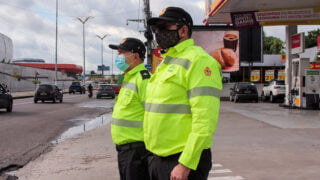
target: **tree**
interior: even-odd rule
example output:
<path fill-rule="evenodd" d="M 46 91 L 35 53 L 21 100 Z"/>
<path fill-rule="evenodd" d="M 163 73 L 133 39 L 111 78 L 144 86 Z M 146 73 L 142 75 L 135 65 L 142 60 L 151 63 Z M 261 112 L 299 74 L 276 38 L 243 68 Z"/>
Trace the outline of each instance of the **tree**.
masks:
<path fill-rule="evenodd" d="M 310 48 L 316 46 L 317 46 L 317 36 L 320 36 L 320 29 L 316 29 L 318 30 L 309 31 L 307 34 L 306 36 L 305 34 L 305 48 Z"/>
<path fill-rule="evenodd" d="M 263 31 L 263 53 L 266 54 L 280 54 L 284 52 L 284 43 L 281 39 L 271 36 L 265 36 L 265 34 Z"/>
<path fill-rule="evenodd" d="M 91 76 L 92 75 L 95 75 L 96 74 L 94 70 L 90 71 Z"/>

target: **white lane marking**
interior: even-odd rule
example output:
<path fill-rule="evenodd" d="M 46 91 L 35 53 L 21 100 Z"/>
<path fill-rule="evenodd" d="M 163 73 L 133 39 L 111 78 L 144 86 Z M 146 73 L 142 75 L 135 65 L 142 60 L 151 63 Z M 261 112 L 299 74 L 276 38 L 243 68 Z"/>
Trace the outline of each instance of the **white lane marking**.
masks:
<path fill-rule="evenodd" d="M 212 164 L 212 167 L 222 167 L 222 165 L 220 164 Z"/>
<path fill-rule="evenodd" d="M 208 180 L 242 180 L 244 179 L 240 176 L 225 176 L 221 177 L 209 177 Z"/>
<path fill-rule="evenodd" d="M 221 169 L 217 170 L 210 170 L 209 173 L 212 174 L 225 173 L 229 173 L 233 172 L 229 169 Z"/>

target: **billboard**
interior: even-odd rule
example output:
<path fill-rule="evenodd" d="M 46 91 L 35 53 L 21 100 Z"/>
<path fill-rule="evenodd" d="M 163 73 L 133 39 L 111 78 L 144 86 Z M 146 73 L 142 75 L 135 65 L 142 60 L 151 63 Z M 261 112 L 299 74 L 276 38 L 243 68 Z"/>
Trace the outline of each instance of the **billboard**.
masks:
<path fill-rule="evenodd" d="M 103 71 L 101 70 L 105 71 L 109 71 L 110 70 L 110 66 L 100 65 L 98 65 L 98 71 Z"/>
<path fill-rule="evenodd" d="M 192 39 L 194 39 L 195 45 L 200 46 L 209 54 L 217 60 L 221 64 L 223 72 L 230 72 L 239 71 L 239 31 L 230 28 L 220 27 L 215 27 L 195 26 L 192 35 Z"/>

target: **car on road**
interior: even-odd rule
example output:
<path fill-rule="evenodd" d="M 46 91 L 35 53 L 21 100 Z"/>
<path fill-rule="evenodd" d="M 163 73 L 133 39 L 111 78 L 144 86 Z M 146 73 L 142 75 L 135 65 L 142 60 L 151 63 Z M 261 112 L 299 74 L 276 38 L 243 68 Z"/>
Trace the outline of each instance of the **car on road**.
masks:
<path fill-rule="evenodd" d="M 113 85 L 107 84 L 99 84 L 98 91 L 96 95 L 97 100 L 98 99 L 101 99 L 103 97 L 111 97 L 113 100 L 115 97 L 115 92 L 112 86 Z"/>
<path fill-rule="evenodd" d="M 34 96 L 34 103 L 36 103 L 39 101 L 43 101 L 41 102 L 48 101 L 52 101 L 54 104 L 56 101 L 60 101 L 61 104 L 63 101 L 63 95 L 62 90 L 57 87 L 56 85 L 46 84 L 41 84 L 37 89 Z"/>
<path fill-rule="evenodd" d="M 7 90 L 4 86 L 0 84 L 0 109 L 3 108 L 5 108 L 7 112 L 12 112 L 13 104 L 13 100 L 12 96 L 9 91 L 10 90 Z"/>
<path fill-rule="evenodd" d="M 285 81 L 283 80 L 272 80 L 268 83 L 270 84 L 265 85 L 262 90 L 261 95 L 263 101 L 267 101 L 268 100 L 273 103 L 274 102 L 277 100 L 279 100 L 283 101 L 285 96 Z"/>
<path fill-rule="evenodd" d="M 119 94 L 119 92 L 121 88 L 122 87 L 118 84 L 110 84 L 113 88 L 113 89 L 115 92 L 115 94 Z"/>
<path fill-rule="evenodd" d="M 235 83 L 233 88 L 230 88 L 230 101 L 238 102 L 243 101 L 253 101 L 258 102 L 258 91 L 256 86 L 255 85 L 255 84 L 248 82 L 239 82 Z"/>
<path fill-rule="evenodd" d="M 77 91 L 78 92 L 81 94 L 85 94 L 86 90 L 85 86 L 80 84 L 82 83 L 77 81 L 76 82 L 72 82 L 72 83 L 69 87 L 69 94 L 73 93 L 74 95 Z"/>

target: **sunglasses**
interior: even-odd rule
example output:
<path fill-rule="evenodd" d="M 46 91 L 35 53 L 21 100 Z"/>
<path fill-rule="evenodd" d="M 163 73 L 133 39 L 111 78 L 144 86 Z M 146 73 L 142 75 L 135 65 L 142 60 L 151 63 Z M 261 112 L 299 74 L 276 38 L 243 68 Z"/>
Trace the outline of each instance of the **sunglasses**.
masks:
<path fill-rule="evenodd" d="M 160 24 L 152 25 L 151 28 L 152 31 L 154 32 L 166 30 L 170 30 L 169 29 L 172 25 L 176 25 L 178 28 L 179 30 L 183 25 L 184 24 L 176 23 L 162 23 Z"/>

